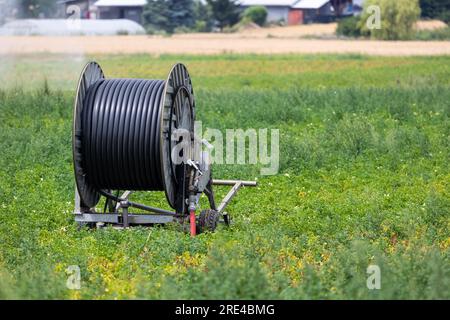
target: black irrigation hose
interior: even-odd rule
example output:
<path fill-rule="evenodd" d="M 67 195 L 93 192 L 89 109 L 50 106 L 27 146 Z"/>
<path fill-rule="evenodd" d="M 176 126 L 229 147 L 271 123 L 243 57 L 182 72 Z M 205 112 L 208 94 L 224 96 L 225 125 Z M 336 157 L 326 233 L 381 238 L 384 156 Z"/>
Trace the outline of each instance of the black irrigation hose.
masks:
<path fill-rule="evenodd" d="M 100 79 L 90 86 L 84 100 L 81 121 L 83 130 L 82 143 L 84 157 L 83 164 L 87 179 L 98 190 L 104 189 L 139 190 L 163 190 L 160 154 L 160 133 L 162 105 L 164 94 L 165 80 L 119 79 Z"/>
<path fill-rule="evenodd" d="M 158 208 L 148 206 L 130 201 L 127 199 L 116 196 L 105 190 L 99 190 L 99 193 L 107 198 L 117 202 L 121 202 L 123 201 L 127 202 L 129 206 L 140 209 L 152 212 L 159 213 L 160 215 L 177 216 L 181 216 L 183 215 L 179 215 L 174 212 Z"/>

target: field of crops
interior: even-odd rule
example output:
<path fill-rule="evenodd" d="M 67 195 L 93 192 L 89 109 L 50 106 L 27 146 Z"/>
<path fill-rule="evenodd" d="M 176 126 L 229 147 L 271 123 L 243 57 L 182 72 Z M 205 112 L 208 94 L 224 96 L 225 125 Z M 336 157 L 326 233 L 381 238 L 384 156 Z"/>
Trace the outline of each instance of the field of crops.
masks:
<path fill-rule="evenodd" d="M 1 74 L 0 117 L 0 298 L 113 299 L 117 298 L 282 299 L 450 298 L 450 57 L 431 57 L 297 56 L 222 55 L 208 56 L 95 56 L 109 77 L 129 77 L 164 78 L 173 62 L 183 61 L 190 69 L 197 100 L 197 118 L 203 121 L 203 126 L 224 130 L 228 128 L 274 128 L 280 130 L 280 172 L 273 176 L 259 176 L 259 166 L 215 165 L 216 178 L 258 179 L 260 186 L 241 190 L 228 209 L 235 221 L 231 228 L 220 227 L 217 232 L 202 234 L 193 239 L 173 226 L 116 230 L 110 228 L 78 231 L 72 217 L 74 188 L 71 153 L 71 112 L 76 79 L 73 74 L 81 69 L 62 56 L 4 57 L 3 63 L 11 72 Z M 81 290 L 66 289 L 66 268 L 75 264 L 81 268 Z M 368 264 L 377 264 L 381 271 L 381 290 L 367 290 Z M 167 207 L 163 194 L 139 195 L 151 205 Z"/>

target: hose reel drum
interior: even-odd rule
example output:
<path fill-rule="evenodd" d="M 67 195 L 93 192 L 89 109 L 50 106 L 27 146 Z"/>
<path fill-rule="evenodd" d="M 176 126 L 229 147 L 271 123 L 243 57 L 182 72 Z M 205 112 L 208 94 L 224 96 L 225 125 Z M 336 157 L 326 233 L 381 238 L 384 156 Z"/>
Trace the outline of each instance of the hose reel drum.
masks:
<path fill-rule="evenodd" d="M 80 78 L 75 100 L 73 123 L 73 159 L 76 187 L 75 220 L 81 224 L 111 223 L 125 226 L 143 224 L 166 223 L 177 219 L 183 221 L 189 217 L 191 228 L 191 234 L 195 235 L 197 227 L 213 230 L 221 217 L 228 224 L 228 217 L 223 210 L 241 186 L 255 186 L 256 182 L 233 180 L 212 180 L 208 153 L 196 147 L 196 139 L 194 133 L 195 110 L 196 109 L 192 82 L 186 67 L 182 64 L 174 65 L 166 80 L 128 79 L 106 79 L 100 65 L 91 61 L 84 68 Z M 132 191 L 163 191 L 173 212 L 129 201 Z M 220 204 L 216 208 L 212 184 L 234 186 Z M 202 192 L 206 194 L 211 208 L 203 211 L 197 218 L 195 214 Z M 95 208 L 103 195 L 106 200 L 104 213 L 96 212 Z M 153 214 L 133 214 L 129 212 L 129 207 L 139 208 Z M 200 150 L 198 155 L 194 154 L 195 150 Z"/>

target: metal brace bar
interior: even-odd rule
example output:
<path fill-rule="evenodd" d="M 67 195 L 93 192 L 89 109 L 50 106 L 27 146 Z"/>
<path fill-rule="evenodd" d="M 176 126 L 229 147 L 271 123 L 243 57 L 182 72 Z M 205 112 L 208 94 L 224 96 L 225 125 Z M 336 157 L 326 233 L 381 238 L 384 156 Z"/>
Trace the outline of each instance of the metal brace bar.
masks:
<path fill-rule="evenodd" d="M 166 223 L 171 222 L 176 218 L 172 216 L 152 214 L 148 215 L 144 214 L 136 214 L 128 213 L 128 220 L 129 224 L 162 224 Z M 75 221 L 80 222 L 99 222 L 115 224 L 119 224 L 119 217 L 122 217 L 121 213 L 100 213 L 102 214 L 94 213 L 84 213 L 75 216 Z"/>
<path fill-rule="evenodd" d="M 125 199 L 129 200 L 128 199 L 128 198 L 132 193 L 132 191 L 128 191 L 128 190 L 124 192 L 120 197 L 120 198 Z M 120 207 L 120 203 L 119 201 L 116 205 L 116 212 Z"/>
<path fill-rule="evenodd" d="M 217 209 L 217 211 L 223 213 L 223 211 L 232 199 L 237 193 L 240 188 L 244 186 L 250 186 L 254 187 L 258 185 L 256 181 L 251 181 L 229 180 L 219 180 L 213 179 L 212 182 L 213 185 L 232 186 L 234 186 L 232 188 L 224 198 L 220 204 Z"/>
<path fill-rule="evenodd" d="M 239 182 L 240 183 L 244 186 L 253 186 L 253 187 L 257 186 L 257 182 L 255 181 L 249 181 L 231 180 L 219 180 L 213 179 L 212 183 L 214 184 L 212 185 L 227 185 L 232 186 Z"/>
<path fill-rule="evenodd" d="M 81 202 L 79 193 L 76 184 L 75 187 L 75 197 L 74 206 L 75 206 L 74 210 L 74 214 L 80 214 L 81 212 Z"/>
<path fill-rule="evenodd" d="M 98 214 L 94 212 L 82 212 L 80 205 L 80 197 L 77 188 L 75 188 L 75 208 L 74 212 L 76 221 L 83 222 L 100 222 L 118 224 L 120 223 L 120 218 L 122 218 L 122 223 L 126 228 L 131 224 L 164 224 L 172 221 L 178 216 L 176 212 L 172 212 L 167 210 L 152 207 L 137 203 L 127 200 L 133 191 L 125 191 L 120 198 L 126 200 L 121 203 L 117 203 L 116 210 L 122 209 L 122 213 L 106 213 Z M 212 180 L 212 185 L 232 186 L 231 190 L 230 190 L 217 208 L 217 211 L 224 214 L 224 210 L 241 187 L 246 186 L 257 186 L 257 181 L 225 180 L 214 180 Z M 132 207 L 156 213 L 151 215 L 141 214 L 130 214 L 128 211 L 128 207 Z"/>
<path fill-rule="evenodd" d="M 234 196 L 235 196 L 237 192 L 243 185 L 241 181 L 237 181 L 232 188 L 224 198 L 221 203 L 218 207 L 217 210 L 218 212 L 222 212 L 229 203 Z"/>
<path fill-rule="evenodd" d="M 122 201 L 122 202 L 120 205 L 120 206 L 122 209 L 122 223 L 124 228 L 128 228 L 129 226 L 129 216 L 128 209 L 129 205 L 128 201 Z"/>
<path fill-rule="evenodd" d="M 163 209 L 152 207 L 138 203 L 137 203 L 129 201 L 128 200 L 129 206 L 139 209 L 140 209 L 151 212 L 156 213 L 161 215 L 176 216 L 177 214 L 178 213 L 174 212 Z"/>

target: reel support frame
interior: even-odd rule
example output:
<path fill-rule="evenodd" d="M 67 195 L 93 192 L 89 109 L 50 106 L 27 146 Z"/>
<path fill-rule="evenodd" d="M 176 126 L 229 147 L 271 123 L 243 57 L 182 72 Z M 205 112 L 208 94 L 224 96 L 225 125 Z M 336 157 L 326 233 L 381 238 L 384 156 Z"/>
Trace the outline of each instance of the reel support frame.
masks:
<path fill-rule="evenodd" d="M 187 216 L 183 214 L 178 214 L 175 212 L 155 207 L 148 206 L 140 203 L 131 202 L 129 199 L 133 192 L 131 191 L 125 191 L 120 197 L 122 201 L 116 203 L 112 212 L 101 213 L 97 212 L 93 209 L 81 207 L 80 195 L 75 187 L 75 207 L 73 213 L 76 223 L 84 224 L 93 227 L 99 227 L 103 224 L 109 224 L 126 228 L 132 226 L 140 226 L 159 224 L 164 224 L 179 221 L 183 221 Z M 211 185 L 222 186 L 231 186 L 229 191 L 222 200 L 219 206 L 211 209 L 216 210 L 222 217 L 221 222 L 227 225 L 231 222 L 229 214 L 225 210 L 228 205 L 242 187 L 254 187 L 258 184 L 254 181 L 230 180 L 217 180 L 213 179 Z M 129 209 L 131 207 L 143 210 L 150 213 L 145 214 L 141 213 L 131 213 Z M 213 192 L 206 193 L 211 205 L 211 199 L 215 204 L 215 197 Z"/>
<path fill-rule="evenodd" d="M 78 85 L 74 106 L 72 141 L 75 181 L 75 205 L 73 213 L 75 220 L 80 226 L 99 227 L 106 225 L 111 225 L 121 228 L 127 228 L 131 226 L 144 225 L 164 224 L 172 222 L 190 222 L 191 235 L 195 237 L 197 225 L 203 230 L 214 230 L 219 221 L 229 226 L 231 220 L 225 209 L 241 187 L 253 187 L 257 185 L 256 181 L 230 180 L 212 180 L 211 169 L 208 151 L 202 151 L 198 154 L 191 153 L 195 144 L 199 142 L 195 136 L 191 138 L 189 153 L 189 159 L 184 159 L 182 164 L 173 164 L 171 156 L 172 148 L 171 144 L 173 124 L 178 124 L 177 129 L 184 129 L 192 134 L 195 120 L 195 102 L 191 79 L 185 66 L 181 64 L 175 64 L 171 70 L 164 84 L 161 101 L 157 105 L 162 109 L 158 115 L 159 129 L 158 145 L 162 185 L 168 203 L 175 211 L 162 209 L 131 201 L 132 190 L 128 190 L 116 197 L 109 188 L 116 190 L 113 185 L 95 186 L 86 171 L 84 160 L 89 153 L 84 153 L 83 144 L 91 138 L 84 133 L 82 118 L 83 109 L 92 110 L 89 103 L 85 105 L 89 89 L 101 81 L 106 81 L 104 74 L 100 66 L 94 62 L 89 62 L 83 70 Z M 223 186 L 231 186 L 230 190 L 217 207 L 212 185 Z M 203 193 L 207 196 L 211 208 L 202 211 L 198 216 L 194 215 L 199 205 L 199 199 Z M 106 197 L 105 210 L 101 213 L 96 211 L 95 207 L 99 202 L 101 196 Z M 131 208 L 145 211 L 145 213 L 134 213 Z M 128 174 L 122 170 L 114 172 L 113 177 L 119 173 Z M 149 191 L 158 189 L 139 189 L 135 190 Z M 136 185 L 128 185 L 125 189 Z"/>

